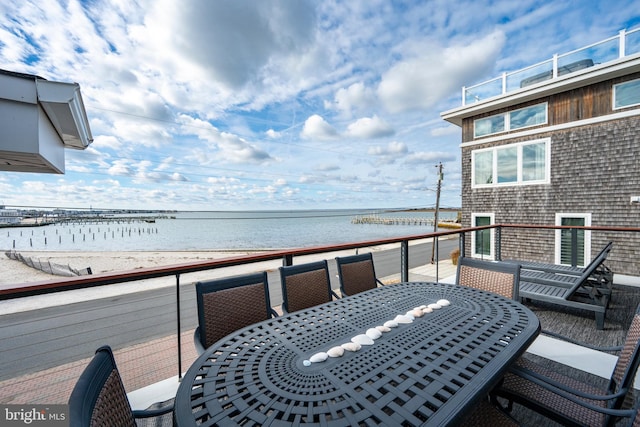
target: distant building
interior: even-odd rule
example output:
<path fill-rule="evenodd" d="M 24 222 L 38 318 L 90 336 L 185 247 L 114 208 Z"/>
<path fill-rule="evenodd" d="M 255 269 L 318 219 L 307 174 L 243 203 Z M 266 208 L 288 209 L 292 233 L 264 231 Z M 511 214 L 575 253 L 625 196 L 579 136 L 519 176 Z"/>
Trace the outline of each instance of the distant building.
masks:
<path fill-rule="evenodd" d="M 19 224 L 22 219 L 18 210 L 6 209 L 4 205 L 0 205 L 0 225 L 5 224 Z"/>
<path fill-rule="evenodd" d="M 640 27 L 565 55 L 555 55 L 552 59 L 472 87 L 464 87 L 461 107 L 441 113 L 443 119 L 461 127 L 462 193 L 462 226 L 476 226 L 497 223 L 640 227 L 640 65 Z M 503 231 L 500 250 L 503 257 L 540 260 L 569 265 L 570 237 L 569 231 Z M 610 240 L 616 241 L 608 263 L 616 273 L 637 275 L 639 237 L 634 233 L 579 232 L 578 265 L 585 265 Z M 476 232 L 467 243 L 466 253 L 478 257 L 491 258 L 495 256 L 495 241 L 490 231 Z"/>

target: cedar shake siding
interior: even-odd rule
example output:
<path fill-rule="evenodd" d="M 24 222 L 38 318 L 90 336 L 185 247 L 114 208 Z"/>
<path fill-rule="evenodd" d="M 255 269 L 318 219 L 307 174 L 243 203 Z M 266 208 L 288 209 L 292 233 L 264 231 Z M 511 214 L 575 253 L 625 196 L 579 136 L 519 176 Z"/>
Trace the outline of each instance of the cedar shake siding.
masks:
<path fill-rule="evenodd" d="M 603 60 L 592 58 L 587 66 L 568 73 L 553 72 L 524 79 L 517 85 L 510 79 L 522 71 L 502 74 L 502 90 L 492 93 L 497 78 L 463 89 L 462 106 L 441 113 L 442 119 L 461 127 L 462 226 L 474 226 L 474 215 L 497 224 L 522 224 L 552 226 L 562 217 L 575 217 L 577 222 L 596 227 L 640 227 L 640 203 L 631 203 L 631 199 L 640 196 L 640 48 L 631 51 L 624 41 L 640 35 L 639 29 L 619 32 L 619 55 Z M 499 248 L 502 259 L 519 259 L 556 263 L 560 256 L 560 232 L 552 229 L 504 228 L 494 231 L 500 236 L 491 240 L 491 251 L 473 241 L 484 233 L 468 233 L 465 240 L 467 256 L 495 257 Z M 597 230 L 585 233 L 590 239 L 583 265 L 588 263 L 610 240 L 615 243 L 606 263 L 616 274 L 640 276 L 640 232 L 606 232 Z M 569 241 L 565 238 L 562 242 L 565 257 Z M 551 68 L 556 67 L 561 56 L 555 56 Z M 473 249 L 480 249 L 483 255 L 475 254 Z"/>

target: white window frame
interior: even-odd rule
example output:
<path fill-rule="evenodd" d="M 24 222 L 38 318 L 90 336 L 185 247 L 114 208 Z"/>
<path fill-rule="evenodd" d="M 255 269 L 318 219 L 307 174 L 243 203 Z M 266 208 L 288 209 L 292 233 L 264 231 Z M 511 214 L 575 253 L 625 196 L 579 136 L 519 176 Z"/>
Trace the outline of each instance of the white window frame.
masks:
<path fill-rule="evenodd" d="M 551 138 L 543 138 L 541 139 L 525 141 L 512 144 L 491 147 L 472 151 L 471 156 L 472 165 L 471 166 L 471 189 L 510 186 L 536 185 L 550 184 Z M 526 145 L 538 144 L 545 143 L 545 175 L 543 179 L 539 180 L 533 180 L 523 181 L 522 176 L 523 170 L 522 147 Z M 497 151 L 516 146 L 518 151 L 517 158 L 517 178 L 515 182 L 497 183 L 498 163 Z M 493 154 L 492 159 L 493 163 L 492 168 L 492 183 L 488 184 L 477 184 L 475 181 L 475 154 L 492 150 Z"/>
<path fill-rule="evenodd" d="M 491 260 L 495 260 L 494 242 L 495 240 L 495 230 L 493 227 L 490 231 L 490 242 L 489 255 L 478 253 L 476 251 L 476 237 L 477 231 L 471 232 L 471 256 L 474 258 L 479 258 Z M 489 212 L 487 213 L 471 213 L 471 226 L 475 227 L 477 217 L 490 217 L 490 225 L 495 224 L 495 213 Z"/>
<path fill-rule="evenodd" d="M 558 226 L 562 225 L 562 219 L 567 218 L 579 218 L 584 219 L 584 226 L 591 227 L 592 213 L 556 213 L 555 218 L 555 224 Z M 586 264 L 579 267 L 583 267 L 591 261 L 591 230 L 585 230 L 584 237 L 584 262 Z M 561 264 L 561 230 L 557 229 L 555 235 L 555 264 Z"/>
<path fill-rule="evenodd" d="M 616 88 L 623 85 L 631 83 L 640 81 L 640 79 L 635 79 L 613 85 L 612 92 L 612 106 L 613 110 L 618 110 L 631 107 L 640 106 L 640 97 L 639 95 L 638 102 L 632 104 L 616 107 Z"/>
<path fill-rule="evenodd" d="M 498 114 L 490 116 L 484 117 L 474 120 L 474 139 L 507 132 L 513 130 L 511 126 L 511 114 L 517 112 L 534 107 L 544 105 L 545 109 L 545 118 L 544 122 L 526 126 L 518 127 L 514 129 L 525 129 L 536 126 L 544 125 L 548 124 L 548 102 L 543 102 L 545 103 L 536 104 L 503 113 Z M 502 116 L 504 119 L 504 129 L 500 131 L 487 133 L 482 135 L 477 135 L 476 125 L 478 121 L 492 118 Z"/>

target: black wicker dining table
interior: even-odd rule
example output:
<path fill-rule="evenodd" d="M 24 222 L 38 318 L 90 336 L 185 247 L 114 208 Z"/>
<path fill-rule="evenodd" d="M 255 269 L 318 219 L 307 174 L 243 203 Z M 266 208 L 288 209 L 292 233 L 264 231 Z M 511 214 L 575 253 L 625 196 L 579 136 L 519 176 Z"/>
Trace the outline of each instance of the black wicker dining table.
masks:
<path fill-rule="evenodd" d="M 183 377 L 176 396 L 174 417 L 177 426 L 248 425 L 382 426 L 455 425 L 499 380 L 510 364 L 522 354 L 539 333 L 540 325 L 535 314 L 518 302 L 490 293 L 451 284 L 420 282 L 404 282 L 378 288 L 255 324 L 228 335 L 209 348 L 196 360 Z"/>

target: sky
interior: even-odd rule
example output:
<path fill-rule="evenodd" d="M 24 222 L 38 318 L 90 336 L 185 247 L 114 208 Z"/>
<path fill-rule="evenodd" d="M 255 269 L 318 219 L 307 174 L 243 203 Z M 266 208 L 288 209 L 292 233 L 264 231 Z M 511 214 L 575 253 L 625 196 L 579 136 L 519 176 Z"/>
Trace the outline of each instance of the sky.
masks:
<path fill-rule="evenodd" d="M 640 26 L 640 11 L 636 0 L 543 1 L 537 0 L 431 0 L 399 1 L 369 0 L 88 0 L 0 0 L 0 65 L 1 69 L 37 75 L 49 80 L 79 83 L 94 141 L 86 150 L 65 150 L 65 175 L 0 172 L 0 206 L 82 209 L 272 210 L 353 208 L 433 208 L 436 203 L 440 163 L 443 169 L 439 207 L 461 206 L 460 128 L 441 119 L 440 113 L 461 106 L 461 86 L 470 86 L 613 36 Z"/>

